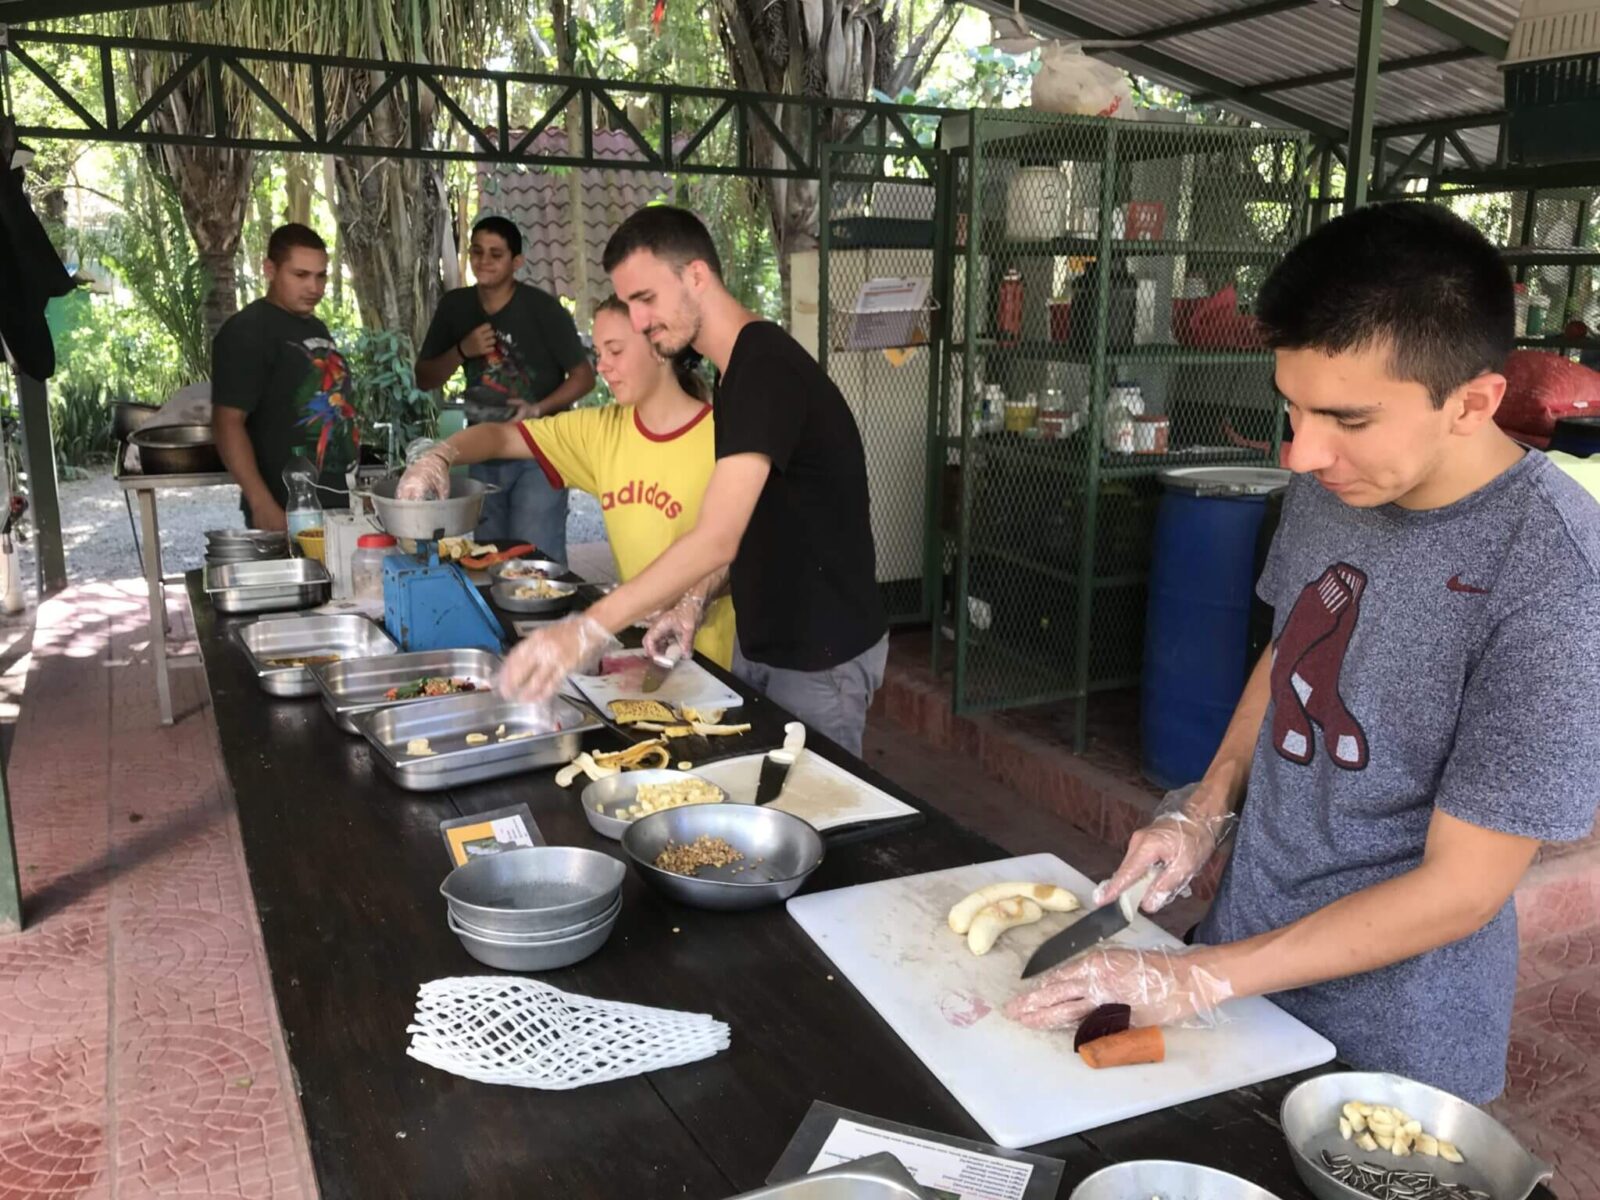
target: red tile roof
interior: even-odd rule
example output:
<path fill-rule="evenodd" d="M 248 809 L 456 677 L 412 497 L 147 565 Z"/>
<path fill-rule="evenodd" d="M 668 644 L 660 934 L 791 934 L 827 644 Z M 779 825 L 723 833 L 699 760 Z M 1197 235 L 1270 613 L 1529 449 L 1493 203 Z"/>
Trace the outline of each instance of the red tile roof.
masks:
<path fill-rule="evenodd" d="M 601 263 L 604 246 L 614 228 L 631 213 L 653 201 L 672 194 L 672 177 L 659 171 L 598 168 L 581 168 L 581 180 L 590 296 L 577 297 L 576 240 L 570 210 L 571 192 L 570 167 L 557 174 L 542 165 L 516 166 L 488 163 L 478 165 L 479 216 L 501 215 L 515 222 L 523 233 L 525 264 L 518 278 L 577 303 L 581 315 L 611 291 Z M 642 152 L 626 132 L 596 129 L 593 138 L 596 158 L 637 161 Z M 568 154 L 566 130 L 552 127 L 542 132 L 532 145 L 533 153 L 552 155 Z M 522 132 L 512 131 L 513 144 Z"/>

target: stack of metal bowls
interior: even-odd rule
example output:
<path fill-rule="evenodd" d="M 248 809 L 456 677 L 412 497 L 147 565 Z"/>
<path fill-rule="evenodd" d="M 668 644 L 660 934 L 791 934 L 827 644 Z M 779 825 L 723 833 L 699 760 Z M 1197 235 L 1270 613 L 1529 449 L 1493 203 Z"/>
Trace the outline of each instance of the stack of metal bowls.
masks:
<path fill-rule="evenodd" d="M 206 565 L 219 566 L 242 562 L 264 561 L 284 558 L 289 555 L 286 532 L 240 529 L 206 531 L 207 544 Z"/>
<path fill-rule="evenodd" d="M 542 971 L 568 966 L 593 954 L 607 941 L 621 908 L 621 889 L 626 870 L 623 862 L 604 853 L 572 847 L 531 847 L 472 859 L 446 876 L 440 890 L 448 905 L 448 923 L 470 955 L 486 965 L 509 971 Z"/>

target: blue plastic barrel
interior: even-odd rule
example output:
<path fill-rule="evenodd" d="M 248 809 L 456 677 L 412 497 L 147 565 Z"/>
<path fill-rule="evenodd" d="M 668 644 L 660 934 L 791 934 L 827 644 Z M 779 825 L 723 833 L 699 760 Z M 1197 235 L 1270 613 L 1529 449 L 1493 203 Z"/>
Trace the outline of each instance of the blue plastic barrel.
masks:
<path fill-rule="evenodd" d="M 1263 467 L 1200 467 L 1166 471 L 1159 477 L 1164 489 L 1157 517 L 1149 587 L 1141 695 L 1141 729 L 1144 775 L 1160 787 L 1173 788 L 1200 779 L 1218 749 L 1247 677 L 1251 602 L 1256 576 L 1255 546 L 1269 494 L 1288 485 L 1290 471 Z"/>

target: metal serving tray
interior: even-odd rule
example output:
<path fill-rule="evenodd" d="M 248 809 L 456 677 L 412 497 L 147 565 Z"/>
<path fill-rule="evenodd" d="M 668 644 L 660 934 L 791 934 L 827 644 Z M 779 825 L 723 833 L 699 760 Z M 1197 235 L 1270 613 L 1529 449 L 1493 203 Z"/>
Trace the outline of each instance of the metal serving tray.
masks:
<path fill-rule="evenodd" d="M 320 690 L 325 708 L 338 726 L 350 734 L 360 734 L 354 718 L 357 714 L 383 708 L 415 705 L 436 701 L 441 697 L 421 697 L 405 700 L 385 699 L 387 690 L 430 676 L 466 678 L 488 692 L 502 661 L 499 655 L 481 649 L 463 648 L 398 653 L 375 659 L 345 661 L 311 668 L 313 686 Z"/>
<path fill-rule="evenodd" d="M 207 567 L 204 575 L 205 587 L 217 612 L 230 615 L 309 608 L 328 602 L 331 592 L 331 578 L 323 564 L 303 557 L 259 562 L 244 562 Z"/>
<path fill-rule="evenodd" d="M 308 667 L 274 666 L 269 660 L 337 654 L 341 663 L 394 654 L 398 648 L 381 626 L 359 614 L 330 614 L 262 620 L 237 628 L 234 635 L 247 657 L 263 690 L 275 696 L 302 697 L 315 695 L 318 689 Z"/>
<path fill-rule="evenodd" d="M 371 745 L 379 768 L 404 789 L 420 791 L 438 790 L 501 777 L 569 761 L 579 752 L 582 734 L 603 727 L 593 717 L 558 699 L 552 702 L 558 729 L 539 724 L 540 708 L 509 701 L 495 694 L 475 693 L 444 697 L 421 703 L 374 710 L 357 715 L 354 722 Z M 408 756 L 407 743 L 420 737 L 429 740 L 432 755 Z M 467 745 L 467 735 L 478 733 L 490 735 L 486 743 Z M 496 732 L 503 724 L 506 740 Z"/>

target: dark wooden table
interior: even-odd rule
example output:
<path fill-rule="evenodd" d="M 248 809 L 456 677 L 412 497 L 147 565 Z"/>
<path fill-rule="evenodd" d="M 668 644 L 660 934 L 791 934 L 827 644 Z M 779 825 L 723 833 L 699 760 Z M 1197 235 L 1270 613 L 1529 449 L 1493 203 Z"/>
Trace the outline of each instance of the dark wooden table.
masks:
<path fill-rule="evenodd" d="M 547 1092 L 475 1083 L 417 1063 L 404 1053 L 419 984 L 439 977 L 485 973 L 447 929 L 438 886 L 449 867 L 438 828 L 442 820 L 520 802 L 528 804 L 547 842 L 621 852 L 590 829 L 572 792 L 557 787 L 549 771 L 432 794 L 404 792 L 377 772 L 364 740 L 339 731 L 316 700 L 277 700 L 263 693 L 227 630 L 238 621 L 216 617 L 193 571 L 188 586 L 280 1012 L 323 1197 L 724 1197 L 760 1186 L 815 1099 L 952 1135 L 984 1140 L 984 1133 L 780 907 L 731 915 L 679 907 L 650 892 L 630 871 L 618 926 L 604 949 L 589 961 L 539 977 L 573 993 L 715 1015 L 732 1027 L 731 1048 L 700 1063 L 573 1091 Z M 1107 1162 L 1144 1157 L 1179 1158 L 1237 1172 L 1289 1200 L 1308 1196 L 1294 1175 L 1275 1116 L 1291 1080 L 1279 1079 L 1033 1148 L 1067 1163 L 1061 1195 Z M 1005 857 L 1003 850 L 942 816 L 825 740 L 811 734 L 807 746 L 926 813 L 921 827 L 831 848 L 807 889 L 823 890 Z M 753 695 L 741 716 L 756 726 L 741 752 L 777 745 L 787 712 Z M 604 749 L 614 736 L 601 731 L 590 739 Z"/>

